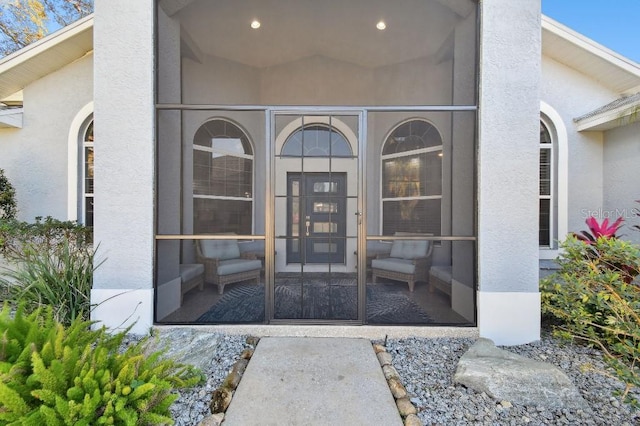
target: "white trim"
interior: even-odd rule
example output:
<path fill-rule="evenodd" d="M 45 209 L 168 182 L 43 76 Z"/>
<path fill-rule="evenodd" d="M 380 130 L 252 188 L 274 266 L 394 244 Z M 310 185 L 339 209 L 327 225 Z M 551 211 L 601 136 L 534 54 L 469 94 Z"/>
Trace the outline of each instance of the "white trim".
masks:
<path fill-rule="evenodd" d="M 590 117 L 576 121 L 576 128 L 578 132 L 587 131 L 601 131 L 608 130 L 626 125 L 634 121 L 640 106 L 640 100 L 631 104 L 624 105 L 608 111 L 600 113 Z"/>
<path fill-rule="evenodd" d="M 555 34 L 579 48 L 593 55 L 602 59 L 637 78 L 640 78 L 640 69 L 637 64 L 630 59 L 596 42 L 582 34 L 575 31 L 550 18 L 546 15 L 542 15 L 541 20 L 541 26 L 542 30 Z"/>
<path fill-rule="evenodd" d="M 78 166 L 78 155 L 80 138 L 82 137 L 81 132 L 86 121 L 93 113 L 94 109 L 94 104 L 92 100 L 78 111 L 71 123 L 68 138 L 68 166 L 67 191 L 68 195 L 67 214 L 67 219 L 73 221 L 78 220 Z"/>
<path fill-rule="evenodd" d="M 540 110 L 550 122 L 548 123 L 555 131 L 557 156 L 556 154 L 557 166 L 556 184 L 557 186 L 557 204 L 558 204 L 556 221 L 557 237 L 560 241 L 564 240 L 568 232 L 568 135 L 566 127 L 559 113 L 552 107 L 544 101 L 540 101 Z M 558 249 L 541 248 L 539 252 L 541 259 L 555 259 L 559 253 Z"/>
<path fill-rule="evenodd" d="M 154 289 L 97 289 L 95 288 L 91 290 L 91 304 L 93 308 L 91 312 L 91 321 L 98 321 L 92 326 L 96 328 L 104 326 L 111 331 L 118 332 L 125 330 L 127 327 L 132 326 L 130 333 L 140 335 L 147 335 L 150 329 L 153 325 L 154 295 Z"/>
<path fill-rule="evenodd" d="M 454 279 L 451 279 L 451 308 L 470 322 L 475 322 L 475 307 L 473 302 L 474 296 L 474 289 Z"/>
<path fill-rule="evenodd" d="M 494 341 L 496 345 L 517 345 L 530 343 L 540 339 L 541 296 L 539 292 L 490 292 L 478 291 L 477 295 L 478 307 L 478 325 L 480 337 L 488 338 Z"/>
<path fill-rule="evenodd" d="M 0 110 L 0 128 L 23 128 L 23 116 L 24 108 L 12 108 L 5 110 Z"/>

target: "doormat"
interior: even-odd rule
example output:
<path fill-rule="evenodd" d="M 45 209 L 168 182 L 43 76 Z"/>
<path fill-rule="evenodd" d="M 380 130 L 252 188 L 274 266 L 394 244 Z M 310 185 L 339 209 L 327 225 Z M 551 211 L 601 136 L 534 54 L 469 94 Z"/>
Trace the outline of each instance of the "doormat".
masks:
<path fill-rule="evenodd" d="M 278 319 L 357 320 L 356 285 L 299 285 L 285 284 L 275 286 L 275 308 L 274 317 Z M 431 317 L 408 295 L 400 291 L 397 285 L 367 285 L 366 291 L 367 295 L 366 312 L 368 324 L 424 324 L 433 323 Z M 216 323 L 264 323 L 264 285 L 240 283 L 226 288 L 223 296 L 218 302 L 196 320 L 197 323 L 211 324 Z"/>

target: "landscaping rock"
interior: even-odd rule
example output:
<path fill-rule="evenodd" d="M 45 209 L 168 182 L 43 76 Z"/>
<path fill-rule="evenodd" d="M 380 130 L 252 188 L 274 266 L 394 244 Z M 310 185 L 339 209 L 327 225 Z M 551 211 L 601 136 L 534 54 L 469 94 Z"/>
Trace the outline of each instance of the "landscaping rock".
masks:
<path fill-rule="evenodd" d="M 378 352 L 376 355 L 381 367 L 392 364 L 392 357 L 389 353 L 385 351 L 386 352 Z"/>
<path fill-rule="evenodd" d="M 392 394 L 396 399 L 404 398 L 408 396 L 406 390 L 399 379 L 397 378 L 392 378 L 388 379 L 388 384 Z"/>
<path fill-rule="evenodd" d="M 558 368 L 550 364 L 532 360 L 519 355 L 496 348 L 491 340 L 481 338 L 461 357 L 453 381 L 480 392 L 484 392 L 499 401 L 508 401 L 522 405 L 552 408 L 586 408 L 587 404 L 569 378 Z"/>
<path fill-rule="evenodd" d="M 402 398 L 396 400 L 396 403 L 399 413 L 402 417 L 406 417 L 413 414 L 413 415 L 417 414 L 417 411 L 415 407 L 410 401 L 408 398 Z"/>
<path fill-rule="evenodd" d="M 417 415 L 413 414 L 409 414 L 405 419 L 404 422 L 404 426 L 422 426 L 423 424 Z"/>
<path fill-rule="evenodd" d="M 213 392 L 210 406 L 212 414 L 223 413 L 226 411 L 228 407 L 231 402 L 233 394 L 231 390 L 225 387 L 217 389 Z"/>
<path fill-rule="evenodd" d="M 220 426 L 222 423 L 224 419 L 224 413 L 216 413 L 218 414 L 213 414 L 204 418 L 199 424 L 198 422 L 198 426 Z"/>

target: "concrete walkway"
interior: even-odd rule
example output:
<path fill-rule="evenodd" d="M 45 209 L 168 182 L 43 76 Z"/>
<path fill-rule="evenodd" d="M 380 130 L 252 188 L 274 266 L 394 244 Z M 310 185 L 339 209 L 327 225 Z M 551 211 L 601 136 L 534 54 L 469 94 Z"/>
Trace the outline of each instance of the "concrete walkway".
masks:
<path fill-rule="evenodd" d="M 402 421 L 370 341 L 365 339 L 286 337 L 264 337 L 259 342 L 226 413 L 224 426 L 277 425 L 371 425 L 402 426 Z"/>

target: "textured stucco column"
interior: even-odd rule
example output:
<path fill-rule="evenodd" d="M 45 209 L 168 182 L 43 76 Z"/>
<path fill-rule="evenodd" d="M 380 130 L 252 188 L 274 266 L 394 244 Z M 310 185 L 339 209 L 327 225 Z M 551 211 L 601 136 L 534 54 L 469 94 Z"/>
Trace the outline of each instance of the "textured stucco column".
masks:
<path fill-rule="evenodd" d="M 493 339 L 498 344 L 518 344 L 540 339 L 540 301 L 538 281 L 538 239 L 539 87 L 541 57 L 540 0 L 481 0 L 479 149 L 478 190 L 478 324 L 481 336 Z"/>
<path fill-rule="evenodd" d="M 95 272 L 91 303 L 99 305 L 92 311 L 92 318 L 111 328 L 121 328 L 135 323 L 132 333 L 146 333 L 153 322 L 154 189 L 154 4 L 153 0 L 95 0 L 94 48 L 95 155 L 95 242 L 99 244 L 98 257 L 106 260 Z"/>

